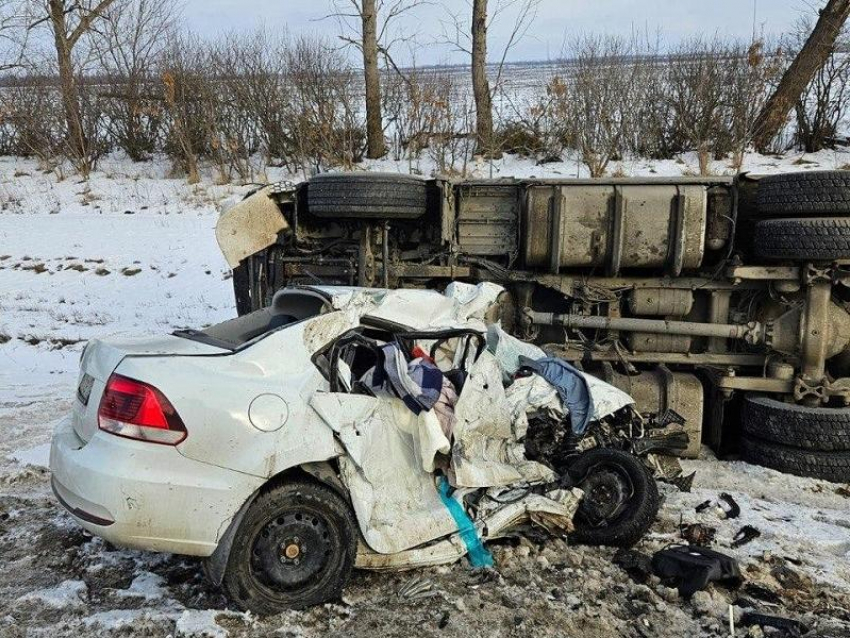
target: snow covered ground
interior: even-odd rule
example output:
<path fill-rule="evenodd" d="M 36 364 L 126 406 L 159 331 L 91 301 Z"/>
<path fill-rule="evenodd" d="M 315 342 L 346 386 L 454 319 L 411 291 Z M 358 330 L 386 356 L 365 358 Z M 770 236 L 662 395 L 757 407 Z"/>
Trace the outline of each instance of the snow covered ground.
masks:
<path fill-rule="evenodd" d="M 182 180 L 165 178 L 169 168 L 162 162 L 135 165 L 121 158 L 108 158 L 88 183 L 41 172 L 34 161 L 4 158 L 0 159 L 0 433 L 0 636 L 140 635 L 144 636 L 339 635 L 471 634 L 610 635 L 654 635 L 728 635 L 728 594 L 720 589 L 685 603 L 656 582 L 636 584 L 610 562 L 613 550 L 569 548 L 559 541 L 514 543 L 497 548 L 500 576 L 483 577 L 459 565 L 412 574 L 357 574 L 342 603 L 261 620 L 227 610 L 227 600 L 204 584 L 197 560 L 116 549 L 84 533 L 53 503 L 45 463 L 52 424 L 70 408 L 83 343 L 94 336 L 156 334 L 217 322 L 235 314 L 229 270 L 218 251 L 213 231 L 220 204 L 247 191 L 248 186 L 188 185 Z M 667 490 L 662 516 L 640 548 L 648 553 L 678 539 L 679 522 L 702 522 L 718 529 L 715 547 L 741 559 L 748 580 L 781 592 L 781 602 L 767 611 L 803 617 L 836 635 L 850 635 L 850 490 L 825 482 L 794 478 L 738 462 L 719 462 L 707 458 L 686 464 L 698 474 L 690 495 Z M 850 165 L 850 152 L 778 157 L 747 156 L 743 169 L 758 173 L 841 168 Z M 573 161 L 537 166 L 527 160 L 511 158 L 470 166 L 473 176 L 569 177 L 587 174 Z M 625 175 L 676 175 L 696 173 L 695 155 L 670 162 L 627 161 L 609 168 Z M 697 515 L 695 506 L 728 491 L 743 507 L 740 519 L 722 520 L 713 506 Z M 434 596 L 415 601 L 398 600 L 395 591 L 414 576 L 432 580 Z M 733 536 L 745 523 L 756 526 L 763 536 L 737 550 L 728 548 Z M 411 162 L 370 162 L 371 170 L 409 171 Z M 799 580 L 780 588 L 780 568 L 791 570 Z M 715 162 L 714 173 L 733 173 L 728 162 Z M 412 168 L 429 175 L 433 166 L 425 159 Z M 289 177 L 271 170 L 270 180 Z"/>

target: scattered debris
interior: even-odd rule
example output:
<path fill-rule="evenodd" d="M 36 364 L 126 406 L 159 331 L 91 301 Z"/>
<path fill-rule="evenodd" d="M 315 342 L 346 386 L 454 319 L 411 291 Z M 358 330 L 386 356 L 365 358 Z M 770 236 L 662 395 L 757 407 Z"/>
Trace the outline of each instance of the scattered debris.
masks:
<path fill-rule="evenodd" d="M 744 586 L 744 593 L 749 596 L 759 601 L 772 605 L 778 605 L 782 602 L 781 598 L 777 593 L 766 587 L 753 583 L 746 583 Z"/>
<path fill-rule="evenodd" d="M 692 523 L 688 524 L 680 524 L 680 534 L 683 540 L 687 541 L 690 545 L 707 546 L 711 544 L 714 540 L 716 535 L 716 529 L 700 523 Z"/>
<path fill-rule="evenodd" d="M 784 589 L 793 590 L 797 590 L 802 589 L 805 585 L 803 579 L 796 571 L 785 565 L 777 565 L 771 569 L 771 574 L 779 583 Z"/>
<path fill-rule="evenodd" d="M 741 625 L 748 627 L 756 626 L 764 628 L 768 627 L 780 630 L 787 636 L 794 638 L 798 638 L 809 631 L 808 627 L 802 623 L 792 619 L 749 612 L 745 612 L 742 617 L 741 621 Z"/>
<path fill-rule="evenodd" d="M 740 507 L 730 494 L 724 492 L 720 494 L 718 505 L 719 514 L 721 518 L 728 519 L 732 519 L 736 518 L 740 515 L 741 511 Z"/>
<path fill-rule="evenodd" d="M 417 600 L 432 597 L 440 595 L 435 589 L 432 581 L 424 578 L 413 578 L 399 589 L 397 595 L 399 600 Z"/>
<path fill-rule="evenodd" d="M 740 529 L 733 538 L 731 545 L 732 548 L 737 548 L 742 546 L 761 536 L 761 531 L 750 525 L 746 525 Z"/>
<path fill-rule="evenodd" d="M 612 559 L 613 563 L 622 569 L 636 582 L 640 584 L 646 583 L 653 572 L 652 560 L 649 556 L 638 551 L 621 548 L 614 555 Z"/>
<path fill-rule="evenodd" d="M 734 587 L 740 586 L 742 579 L 737 560 L 710 549 L 693 546 L 678 545 L 666 548 L 654 554 L 652 561 L 655 574 L 661 578 L 664 583 L 676 588 L 682 597 L 691 597 L 695 592 L 705 589 L 710 582 L 718 582 Z"/>
<path fill-rule="evenodd" d="M 710 508 L 712 504 L 712 500 L 706 500 L 696 506 L 695 510 L 698 514 Z"/>

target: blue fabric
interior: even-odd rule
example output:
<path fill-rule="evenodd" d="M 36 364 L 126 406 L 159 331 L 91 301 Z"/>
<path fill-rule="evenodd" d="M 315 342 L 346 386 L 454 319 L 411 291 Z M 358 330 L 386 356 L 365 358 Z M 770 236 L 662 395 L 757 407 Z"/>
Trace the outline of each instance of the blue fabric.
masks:
<path fill-rule="evenodd" d="M 383 369 L 384 374 L 380 378 L 385 379 L 386 383 L 414 414 L 419 414 L 423 411 L 430 411 L 439 399 L 442 390 L 443 380 L 443 374 L 434 364 L 423 359 L 417 359 L 408 363 L 396 344 L 387 344 L 381 348 L 384 356 Z"/>
<path fill-rule="evenodd" d="M 494 563 L 493 556 L 484 546 L 472 521 L 467 514 L 461 504 L 450 496 L 450 486 L 445 476 L 440 476 L 438 486 L 440 495 L 443 502 L 456 522 L 462 540 L 467 548 L 469 561 L 472 566 L 478 568 L 493 567 Z"/>
<path fill-rule="evenodd" d="M 562 359 L 552 357 L 548 357 L 536 360 L 525 357 L 520 357 L 520 367 L 529 369 L 538 374 L 556 388 L 564 406 L 569 412 L 573 434 L 581 435 L 585 432 L 593 414 L 592 399 L 588 383 L 580 371 Z"/>

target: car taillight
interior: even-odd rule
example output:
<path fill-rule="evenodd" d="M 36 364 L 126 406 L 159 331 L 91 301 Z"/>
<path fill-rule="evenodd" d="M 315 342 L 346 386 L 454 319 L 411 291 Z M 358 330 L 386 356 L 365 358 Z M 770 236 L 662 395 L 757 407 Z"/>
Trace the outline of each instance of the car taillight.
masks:
<path fill-rule="evenodd" d="M 113 373 L 108 380 L 98 411 L 99 428 L 104 431 L 128 438 L 170 445 L 175 445 L 183 441 L 187 435 L 185 426 L 174 408 L 165 396 L 156 388 L 148 384 Z"/>

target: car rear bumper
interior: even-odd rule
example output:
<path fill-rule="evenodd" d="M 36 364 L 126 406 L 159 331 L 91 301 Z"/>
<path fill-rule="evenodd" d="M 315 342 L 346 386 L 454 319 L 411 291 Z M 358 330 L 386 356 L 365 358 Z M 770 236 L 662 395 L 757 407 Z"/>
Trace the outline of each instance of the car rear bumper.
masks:
<path fill-rule="evenodd" d="M 211 555 L 230 522 L 242 505 L 263 482 L 259 478 L 185 458 L 174 447 L 125 439 L 99 431 L 86 444 L 73 430 L 70 419 L 63 419 L 54 433 L 50 456 L 53 489 L 58 501 L 80 525 L 92 533 L 118 545 L 141 549 L 199 556 Z"/>

